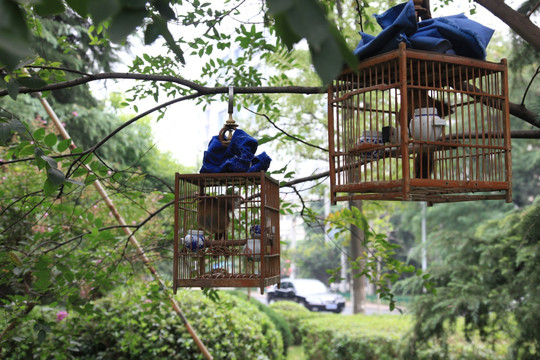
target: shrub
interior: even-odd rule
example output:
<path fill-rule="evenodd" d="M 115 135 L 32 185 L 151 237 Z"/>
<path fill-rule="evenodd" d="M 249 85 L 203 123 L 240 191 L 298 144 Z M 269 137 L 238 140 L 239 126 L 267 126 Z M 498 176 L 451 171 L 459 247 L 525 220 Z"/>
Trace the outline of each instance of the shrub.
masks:
<path fill-rule="evenodd" d="M 346 316 L 331 314 L 322 314 L 318 316 L 306 319 L 302 322 L 301 329 L 303 336 L 303 344 L 307 358 L 312 359 L 331 360 L 336 359 L 365 360 L 389 360 L 398 358 L 400 348 L 405 345 L 400 339 L 404 336 L 410 327 L 411 323 L 408 317 L 392 315 L 362 315 Z"/>
<path fill-rule="evenodd" d="M 293 344 L 293 335 L 290 327 L 288 323 L 283 316 L 278 313 L 269 307 L 258 300 L 250 297 L 249 301 L 254 305 L 270 319 L 274 324 L 276 328 L 281 334 L 283 342 L 284 354 L 285 356 L 288 348 Z M 245 292 L 237 290 L 232 291 L 228 291 L 228 292 L 245 300 L 248 300 Z"/>
<path fill-rule="evenodd" d="M 406 315 L 359 315 L 346 316 L 333 314 L 308 312 L 303 306 L 294 303 L 284 301 L 271 304 L 270 307 L 287 319 L 295 337 L 295 343 L 303 345 L 305 358 L 312 360 L 339 360 L 343 359 L 358 360 L 412 360 L 408 349 L 413 321 L 413 317 Z M 457 334 L 448 338 L 445 343 L 433 343 L 422 348 L 413 359 L 423 360 L 503 360 L 508 347 L 508 339 L 500 338 L 497 344 L 482 342 L 479 336 L 472 338 L 470 343 L 461 335 Z"/>
<path fill-rule="evenodd" d="M 300 345 L 302 342 L 302 334 L 300 330 L 301 323 L 303 319 L 309 318 L 315 315 L 308 310 L 303 306 L 291 301 L 281 301 L 272 303 L 269 307 L 283 317 L 288 323 L 292 333 L 293 337 L 293 345 Z"/>
<path fill-rule="evenodd" d="M 180 319 L 160 297 L 160 290 L 146 285 L 119 290 L 104 298 L 96 301 L 95 312 L 88 315 L 79 315 L 71 314 L 65 319 L 53 326 L 45 341 L 39 342 L 38 336 L 34 334 L 31 321 L 21 330 L 29 334 L 23 345 L 14 341 L 3 345 L 1 357 L 7 359 L 31 358 L 80 359 L 204 359 L 203 354 L 199 350 Z M 237 297 L 225 293 L 221 294 L 219 303 L 212 302 L 199 291 L 191 291 L 183 290 L 177 296 L 187 319 L 215 359 L 283 359 L 283 340 L 271 320 L 253 305 Z M 46 317 L 51 320 L 57 312 L 41 309 L 34 314 L 36 319 Z"/>

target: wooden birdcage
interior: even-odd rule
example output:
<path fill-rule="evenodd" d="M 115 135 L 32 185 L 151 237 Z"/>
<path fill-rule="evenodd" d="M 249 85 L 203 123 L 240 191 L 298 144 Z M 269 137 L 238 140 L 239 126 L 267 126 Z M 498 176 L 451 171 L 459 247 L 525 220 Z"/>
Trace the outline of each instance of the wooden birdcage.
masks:
<path fill-rule="evenodd" d="M 511 202 L 511 184 L 510 133 L 506 60 L 495 63 L 460 57 L 405 49 L 405 45 L 396 50 L 360 62 L 357 70 L 345 70 L 328 89 L 328 116 L 330 159 L 331 202 L 355 199 L 421 201 L 432 203 L 487 199 L 504 199 Z"/>
<path fill-rule="evenodd" d="M 262 294 L 265 287 L 280 282 L 280 272 L 279 183 L 263 172 L 257 173 L 176 174 L 175 191 L 175 213 L 173 287 L 175 294 L 178 287 L 260 287 Z"/>

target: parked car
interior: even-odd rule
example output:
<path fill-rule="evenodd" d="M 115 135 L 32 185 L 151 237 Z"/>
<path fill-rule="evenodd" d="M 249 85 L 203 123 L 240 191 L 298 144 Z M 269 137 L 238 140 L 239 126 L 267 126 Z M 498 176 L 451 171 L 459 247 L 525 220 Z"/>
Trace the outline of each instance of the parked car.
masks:
<path fill-rule="evenodd" d="M 314 279 L 290 279 L 286 278 L 281 280 L 281 284 L 280 289 L 275 284 L 267 293 L 267 301 L 269 305 L 272 301 L 285 300 L 294 301 L 304 305 L 308 309 L 312 311 L 331 311 L 337 313 L 342 312 L 345 306 L 345 300 L 343 296 L 331 292 L 321 281 Z"/>

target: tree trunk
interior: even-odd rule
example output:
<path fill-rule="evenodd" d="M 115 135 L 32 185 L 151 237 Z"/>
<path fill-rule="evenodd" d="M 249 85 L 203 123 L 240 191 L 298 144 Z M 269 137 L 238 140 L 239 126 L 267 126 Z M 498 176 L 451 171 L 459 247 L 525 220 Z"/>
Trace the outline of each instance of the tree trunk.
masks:
<path fill-rule="evenodd" d="M 353 314 L 361 313 L 365 313 L 365 309 L 364 306 L 366 301 L 365 284 L 365 276 L 357 276 L 361 273 L 362 269 L 356 269 L 352 266 L 351 271 L 352 278 L 351 280 L 352 284 L 351 289 L 351 299 L 353 306 Z M 350 252 L 352 260 L 356 260 L 361 257 L 363 259 L 359 262 L 363 265 L 365 263 L 364 254 L 365 250 L 362 244 L 364 240 L 364 230 L 352 224 L 350 228 L 351 233 Z M 361 210 L 362 208 L 362 200 L 351 200 L 349 203 L 349 208 L 356 207 Z"/>

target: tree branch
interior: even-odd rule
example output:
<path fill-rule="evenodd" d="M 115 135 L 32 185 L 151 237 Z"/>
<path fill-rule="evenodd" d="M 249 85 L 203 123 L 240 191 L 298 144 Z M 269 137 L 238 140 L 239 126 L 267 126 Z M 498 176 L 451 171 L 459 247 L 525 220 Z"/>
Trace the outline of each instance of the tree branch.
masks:
<path fill-rule="evenodd" d="M 509 103 L 509 110 L 510 114 L 515 116 L 520 119 L 540 129 L 540 116 L 537 114 L 527 109 L 524 105 L 513 103 Z"/>
<path fill-rule="evenodd" d="M 140 74 L 128 73 L 115 73 L 109 72 L 107 73 L 90 74 L 76 79 L 47 85 L 41 88 L 37 88 L 33 89 L 25 87 L 19 89 L 19 94 L 35 93 L 68 88 L 88 83 L 94 81 L 110 79 L 127 79 L 166 82 L 174 83 L 196 91 L 200 95 L 228 94 L 229 90 L 229 86 L 219 87 L 207 87 L 192 81 L 177 77 L 166 75 Z M 282 87 L 262 86 L 253 86 L 251 87 L 234 87 L 234 94 L 251 94 L 274 93 L 284 93 L 323 94 L 327 89 L 319 87 L 286 86 Z M 0 90 L 0 97 L 8 95 L 8 90 Z"/>
<path fill-rule="evenodd" d="M 151 81 L 170 82 L 184 86 L 197 92 L 181 98 L 172 100 L 148 111 L 136 117 L 125 123 L 109 136 L 100 142 L 95 149 L 93 148 L 83 153 L 84 154 L 94 151 L 98 148 L 112 136 L 125 127 L 154 111 L 180 101 L 186 100 L 208 95 L 225 94 L 229 93 L 229 87 L 209 87 L 201 85 L 193 81 L 167 75 L 138 74 L 128 73 L 115 73 L 109 72 L 107 73 L 90 74 L 73 80 L 51 84 L 41 88 L 32 89 L 25 87 L 19 88 L 19 93 L 35 93 L 72 87 L 94 81 L 109 79 L 129 79 Z M 322 95 L 326 93 L 327 88 L 321 87 L 295 86 L 250 86 L 248 87 L 233 87 L 234 94 L 302 94 L 311 95 L 318 94 Z M 515 116 L 539 128 L 540 128 L 540 120 L 537 114 L 527 109 L 522 105 L 514 103 L 510 103 L 510 113 Z M 0 90 L 0 97 L 8 95 L 8 90 Z M 539 48 L 540 46 L 540 29 L 533 24 L 539 35 Z M 493 2 L 498 0 L 477 0 L 480 1 Z"/>
<path fill-rule="evenodd" d="M 513 9 L 502 0 L 473 0 L 485 8 L 509 26 L 514 31 L 538 51 L 540 51 L 540 28 L 533 23 L 528 16 L 524 15 Z"/>

